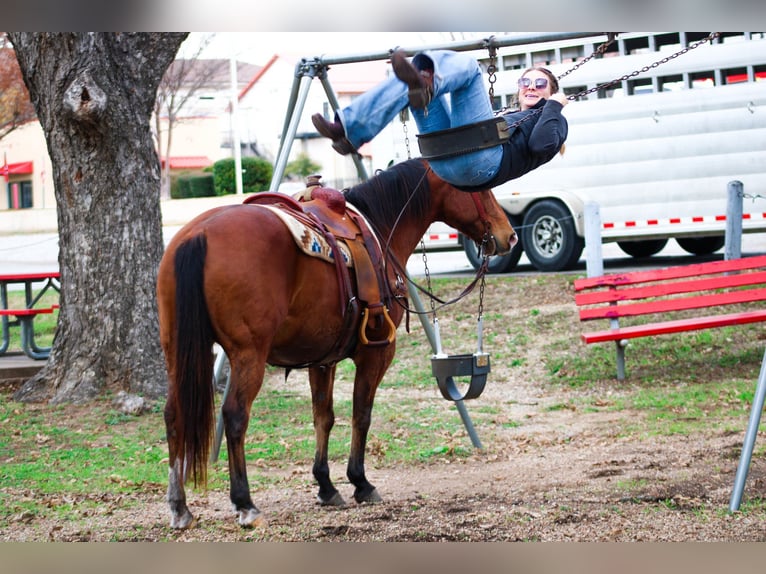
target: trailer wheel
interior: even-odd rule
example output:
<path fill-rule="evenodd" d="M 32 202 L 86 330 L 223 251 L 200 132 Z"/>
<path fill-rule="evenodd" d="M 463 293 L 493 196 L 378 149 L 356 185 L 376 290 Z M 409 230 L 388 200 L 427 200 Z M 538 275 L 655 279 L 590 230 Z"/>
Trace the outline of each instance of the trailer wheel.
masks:
<path fill-rule="evenodd" d="M 653 240 L 625 241 L 617 242 L 617 244 L 623 252 L 633 257 L 639 258 L 644 257 L 649 257 L 658 253 L 667 245 L 667 239 L 655 239 Z"/>
<path fill-rule="evenodd" d="M 525 253 L 534 267 L 541 271 L 558 271 L 571 269 L 577 264 L 584 248 L 584 239 L 577 235 L 573 217 L 566 207 L 559 202 L 551 200 L 545 200 L 535 204 L 529 209 L 524 218 L 521 235 Z"/>
<path fill-rule="evenodd" d="M 695 237 L 675 238 L 680 247 L 689 253 L 696 255 L 706 255 L 711 254 L 723 247 L 725 244 L 725 236 L 708 236 L 706 237 Z"/>
<path fill-rule="evenodd" d="M 497 255 L 489 257 L 488 269 L 488 273 L 493 274 L 497 274 L 510 272 L 514 270 L 523 252 L 520 234 L 517 232 L 519 239 L 519 243 L 506 255 Z M 467 258 L 475 270 L 479 269 L 482 263 L 482 259 L 479 255 L 479 250 L 475 242 L 464 236 L 462 238 L 463 247 Z M 521 226 L 513 217 L 507 216 L 514 229 L 519 229 Z"/>

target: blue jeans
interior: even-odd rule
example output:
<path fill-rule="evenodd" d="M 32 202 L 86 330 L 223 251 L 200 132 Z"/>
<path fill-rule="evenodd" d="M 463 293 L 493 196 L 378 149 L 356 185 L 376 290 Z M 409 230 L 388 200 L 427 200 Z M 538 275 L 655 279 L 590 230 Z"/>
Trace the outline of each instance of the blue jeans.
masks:
<path fill-rule="evenodd" d="M 462 53 L 444 50 L 419 53 L 412 59 L 413 64 L 417 69 L 434 68 L 433 98 L 426 110 L 410 110 L 421 134 L 474 123 L 494 117 L 479 65 L 473 56 Z M 345 128 L 347 138 L 356 149 L 371 140 L 409 104 L 408 86 L 393 75 L 354 100 L 336 116 Z M 458 186 L 477 186 L 491 180 L 499 170 L 503 154 L 502 146 L 498 146 L 444 159 L 429 161 L 434 172 L 444 180 Z"/>

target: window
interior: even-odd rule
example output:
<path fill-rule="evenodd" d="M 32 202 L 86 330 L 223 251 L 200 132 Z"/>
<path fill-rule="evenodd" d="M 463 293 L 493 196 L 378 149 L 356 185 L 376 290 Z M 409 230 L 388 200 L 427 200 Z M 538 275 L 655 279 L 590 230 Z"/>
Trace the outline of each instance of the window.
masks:
<path fill-rule="evenodd" d="M 532 66 L 548 66 L 552 65 L 556 63 L 554 50 L 545 50 L 547 51 L 532 52 Z"/>
<path fill-rule="evenodd" d="M 746 41 L 745 34 L 740 32 L 725 32 L 720 34 L 719 41 L 723 43 L 738 43 Z"/>
<path fill-rule="evenodd" d="M 740 68 L 736 68 L 726 69 L 722 70 L 722 76 L 724 84 L 732 84 L 746 82 L 748 81 L 748 77 L 747 70 L 744 66 Z"/>
<path fill-rule="evenodd" d="M 629 95 L 636 95 L 652 93 L 654 91 L 653 88 L 651 79 L 638 79 L 636 80 L 631 80 L 627 82 L 628 85 L 627 90 Z"/>
<path fill-rule="evenodd" d="M 676 32 L 676 33 L 659 34 L 655 36 L 655 46 L 656 51 L 676 51 L 682 49 L 680 34 Z M 702 38 L 708 35 L 706 34 L 702 34 Z"/>
<path fill-rule="evenodd" d="M 561 59 L 562 63 L 571 63 L 573 64 L 580 60 L 584 58 L 584 46 L 579 45 L 569 47 L 561 48 Z"/>
<path fill-rule="evenodd" d="M 715 86 L 715 76 L 713 71 L 707 71 L 703 72 L 690 73 L 690 81 L 692 89 L 701 89 L 710 88 Z"/>
<path fill-rule="evenodd" d="M 503 56 L 501 59 L 501 63 L 500 68 L 504 70 L 519 70 L 527 68 L 526 61 L 526 54 L 513 54 L 511 55 Z"/>
<path fill-rule="evenodd" d="M 663 92 L 679 91 L 684 89 L 683 77 L 680 73 L 675 75 L 664 76 L 658 77 L 658 91 Z"/>
<path fill-rule="evenodd" d="M 641 37 L 637 38 L 626 39 L 624 42 L 624 50 L 626 55 L 644 54 L 649 52 L 649 37 Z"/>
<path fill-rule="evenodd" d="M 575 86 L 563 88 L 563 92 L 565 96 L 574 95 L 586 90 L 587 86 L 584 85 L 580 86 Z M 583 101 L 588 99 L 588 95 L 577 98 L 577 101 Z"/>
<path fill-rule="evenodd" d="M 33 207 L 32 181 L 23 181 L 21 182 L 11 182 L 8 186 L 8 205 L 10 209 L 24 209 Z"/>

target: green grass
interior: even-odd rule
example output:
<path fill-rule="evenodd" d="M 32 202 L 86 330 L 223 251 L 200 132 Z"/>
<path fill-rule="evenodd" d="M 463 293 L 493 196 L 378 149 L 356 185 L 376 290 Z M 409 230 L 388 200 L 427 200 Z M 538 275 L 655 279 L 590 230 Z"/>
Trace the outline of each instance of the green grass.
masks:
<path fill-rule="evenodd" d="M 508 385 L 508 398 L 498 401 L 477 400 L 466 403 L 485 448 L 501 450 L 523 433 L 528 420 L 515 411 L 513 377 L 527 377 L 525 369 L 542 360 L 545 367 L 541 388 L 550 386 L 557 397 L 538 416 L 565 410 L 585 415 L 605 411 L 622 413 L 609 429 L 609 437 L 636 436 L 651 440 L 660 436 L 744 431 L 763 354 L 763 326 L 745 326 L 634 340 L 626 350 L 627 381 L 616 380 L 614 344 L 581 345 L 574 307 L 571 312 L 538 304 L 524 306 L 516 303 L 526 292 L 534 299 L 534 289 L 570 288 L 571 278 L 551 276 L 531 279 L 495 278 L 488 280 L 487 291 L 500 293 L 485 309 L 485 349 L 493 358 L 489 384 Z M 167 484 L 167 448 L 160 401 L 150 413 L 135 417 L 117 412 L 107 396 L 84 407 L 19 404 L 0 392 L 0 521 L 26 513 L 70 518 L 98 507 L 100 497 L 145 499 L 147 492 L 162 496 Z M 366 456 L 368 470 L 389 466 L 419 466 L 467 458 L 475 453 L 455 407 L 439 395 L 429 362 L 432 350 L 415 316 L 411 316 L 412 332 L 399 334 L 396 356 L 376 398 Z M 307 388 L 265 385 L 253 405 L 245 453 L 250 466 L 249 479 L 253 489 L 276 485 L 286 489 L 313 484 L 311 469 L 315 449 L 311 402 Z M 336 424 L 330 437 L 329 454 L 333 476 L 344 475 L 351 437 L 351 386 L 355 373 L 353 362 L 346 360 L 337 364 L 335 402 Z M 476 292 L 460 303 L 460 311 L 438 310 L 444 349 L 452 355 L 476 350 Z M 218 462 L 210 467 L 208 488 L 217 491 L 228 491 L 227 453 L 224 443 Z M 434 279 L 434 292 L 448 300 L 465 288 L 465 279 Z M 764 501 L 755 500 L 748 503 L 760 510 Z M 55 322 L 44 329 L 52 338 Z M 625 484 L 625 491 L 635 490 L 639 485 Z M 269 370 L 276 381 L 282 373 Z M 766 448 L 756 443 L 756 455 Z M 294 467 L 300 472 L 284 472 Z"/>

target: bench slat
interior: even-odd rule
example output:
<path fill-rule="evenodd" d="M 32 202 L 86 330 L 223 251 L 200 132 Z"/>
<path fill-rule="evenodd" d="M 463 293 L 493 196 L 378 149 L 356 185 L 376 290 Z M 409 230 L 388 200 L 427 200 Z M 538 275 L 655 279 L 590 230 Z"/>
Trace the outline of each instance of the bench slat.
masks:
<path fill-rule="evenodd" d="M 621 274 L 613 274 L 596 277 L 576 279 L 574 283 L 574 287 L 576 291 L 602 286 L 603 287 L 635 284 L 655 281 L 677 279 L 749 269 L 753 269 L 762 267 L 766 268 L 766 255 L 758 256 L 673 267 L 661 269 L 633 272 Z"/>
<path fill-rule="evenodd" d="M 766 271 L 754 272 L 728 276 L 723 276 L 698 279 L 631 288 L 626 286 L 618 289 L 614 288 L 592 292 L 583 292 L 575 294 L 575 301 L 578 306 L 651 298 L 693 292 L 699 292 L 725 288 L 730 288 L 761 284 L 766 284 Z"/>
<path fill-rule="evenodd" d="M 0 309 L 0 316 L 30 316 L 40 314 L 44 314 L 53 313 L 55 307 L 48 308 L 43 308 L 21 309 Z"/>
<path fill-rule="evenodd" d="M 581 338 L 584 343 L 595 343 L 602 342 L 687 331 L 697 330 L 758 322 L 766 320 L 766 310 L 759 310 L 723 315 L 686 319 L 626 327 L 582 334 Z"/>
<path fill-rule="evenodd" d="M 679 298 L 632 304 L 606 306 L 589 309 L 581 309 L 580 314 L 580 320 L 584 321 L 589 320 L 636 316 L 654 313 L 659 313 L 694 309 L 766 300 L 766 288 L 736 291 L 691 297 Z"/>

